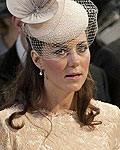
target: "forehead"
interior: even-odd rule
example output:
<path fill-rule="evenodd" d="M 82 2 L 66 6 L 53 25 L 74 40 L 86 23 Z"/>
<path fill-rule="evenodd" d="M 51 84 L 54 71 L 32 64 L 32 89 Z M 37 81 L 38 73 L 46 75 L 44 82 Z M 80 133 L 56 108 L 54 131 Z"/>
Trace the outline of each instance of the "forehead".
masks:
<path fill-rule="evenodd" d="M 52 44 L 44 43 L 41 50 L 42 50 L 41 53 L 42 51 L 41 55 L 44 57 L 42 58 L 49 58 L 47 59 L 53 58 L 56 52 L 56 51 L 63 50 L 70 50 L 74 48 L 79 44 L 82 45 L 82 44 L 87 45 L 87 41 L 86 34 L 85 32 L 78 37 L 77 38 L 65 43 L 59 44 L 61 43 L 56 44 Z"/>
<path fill-rule="evenodd" d="M 62 47 L 63 46 L 72 47 L 78 44 L 79 43 L 85 42 L 84 43 L 86 42 L 87 43 L 86 33 L 85 32 L 78 37 L 77 38 L 65 43 L 59 44 L 61 43 L 53 44 L 46 44 L 44 48 L 49 47 L 52 51 L 52 49 Z"/>
<path fill-rule="evenodd" d="M 79 44 L 77 43 L 81 43 L 84 42 L 82 41 L 87 42 L 87 40 L 85 32 L 84 33 L 80 35 L 80 36 L 73 40 L 69 42 L 65 43 L 65 45 L 69 46 L 73 46 Z"/>

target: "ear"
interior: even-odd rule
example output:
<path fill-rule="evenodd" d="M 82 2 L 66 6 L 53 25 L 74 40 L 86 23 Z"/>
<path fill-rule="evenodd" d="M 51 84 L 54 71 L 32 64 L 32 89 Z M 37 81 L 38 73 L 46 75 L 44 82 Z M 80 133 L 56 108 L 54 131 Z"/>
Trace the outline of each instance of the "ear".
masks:
<path fill-rule="evenodd" d="M 14 16 L 12 16 L 12 19 L 19 32 L 21 32 L 21 27 L 23 23 L 20 18 L 18 18 Z"/>
<path fill-rule="evenodd" d="M 39 69 L 43 69 L 42 64 L 41 60 L 42 62 L 42 60 L 38 53 L 34 50 L 32 50 L 31 53 L 31 57 L 33 61 L 33 62 Z"/>

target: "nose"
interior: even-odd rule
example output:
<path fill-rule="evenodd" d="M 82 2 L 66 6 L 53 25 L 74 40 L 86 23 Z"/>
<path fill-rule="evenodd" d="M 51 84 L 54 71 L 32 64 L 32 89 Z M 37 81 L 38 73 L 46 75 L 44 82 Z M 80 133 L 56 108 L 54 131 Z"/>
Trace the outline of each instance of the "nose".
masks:
<path fill-rule="evenodd" d="M 77 53 L 76 51 L 73 51 L 69 53 L 68 64 L 69 66 L 74 68 L 78 66 L 79 66 L 80 62 L 80 57 Z"/>

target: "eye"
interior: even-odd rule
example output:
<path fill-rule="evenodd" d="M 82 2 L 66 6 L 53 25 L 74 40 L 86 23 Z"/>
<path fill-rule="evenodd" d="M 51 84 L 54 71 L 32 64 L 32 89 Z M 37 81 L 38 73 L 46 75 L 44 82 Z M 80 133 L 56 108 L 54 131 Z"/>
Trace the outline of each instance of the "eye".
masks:
<path fill-rule="evenodd" d="M 67 47 L 63 47 L 59 49 L 54 52 L 54 55 L 58 56 L 57 57 L 61 56 L 65 56 L 68 52 L 68 51 Z"/>
<path fill-rule="evenodd" d="M 57 55 L 64 55 L 66 51 L 65 49 L 61 49 L 59 50 L 58 50 L 54 53 Z"/>
<path fill-rule="evenodd" d="M 88 48 L 87 44 L 77 44 L 76 48 L 78 51 L 82 53 L 86 51 Z"/>

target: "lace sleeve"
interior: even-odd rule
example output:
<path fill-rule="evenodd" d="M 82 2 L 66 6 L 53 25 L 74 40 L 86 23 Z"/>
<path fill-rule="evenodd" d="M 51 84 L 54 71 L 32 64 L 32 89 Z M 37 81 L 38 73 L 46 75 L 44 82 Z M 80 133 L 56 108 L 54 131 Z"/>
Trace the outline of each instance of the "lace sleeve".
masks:
<path fill-rule="evenodd" d="M 120 150 L 120 109 L 118 108 L 119 109 L 115 111 L 118 111 L 117 116 L 117 121 L 116 119 L 117 123 L 116 121 L 117 127 L 117 131 L 116 132 L 117 136 L 116 143 L 116 149 L 114 150 Z"/>
<path fill-rule="evenodd" d="M 7 149 L 7 145 L 8 135 L 2 122 L 1 117 L 0 119 L 0 150 L 2 150 Z"/>
<path fill-rule="evenodd" d="M 111 142 L 110 146 L 112 150 L 120 150 L 120 110 L 117 106 L 109 104 L 110 103 L 106 103 L 99 101 L 92 101 L 92 105 L 93 104 L 99 108 L 100 108 L 100 116 L 99 114 L 96 118 L 98 117 L 98 121 L 100 118 L 102 122 L 104 128 L 100 131 L 104 131 L 103 132 L 108 134 L 109 136 L 108 140 L 109 142 L 110 144 Z M 110 132 L 111 131 L 113 132 Z"/>
<path fill-rule="evenodd" d="M 0 150 L 12 150 L 11 140 L 10 135 L 9 129 L 6 123 L 6 118 L 10 115 L 8 114 L 10 113 L 5 110 L 1 111 L 0 112 Z"/>

